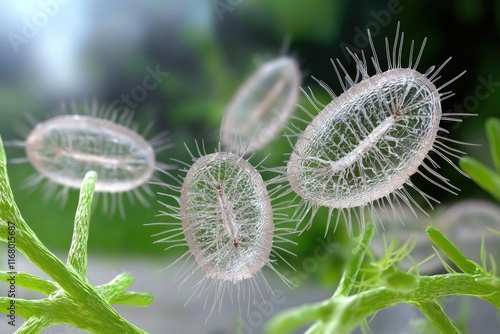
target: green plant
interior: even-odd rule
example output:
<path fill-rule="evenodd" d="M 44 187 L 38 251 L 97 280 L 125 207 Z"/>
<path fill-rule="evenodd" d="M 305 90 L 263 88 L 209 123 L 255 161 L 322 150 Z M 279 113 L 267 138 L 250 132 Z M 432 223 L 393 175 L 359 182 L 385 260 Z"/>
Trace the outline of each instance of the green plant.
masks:
<path fill-rule="evenodd" d="M 307 333 L 347 333 L 366 321 L 367 317 L 386 307 L 400 303 L 407 303 L 420 308 L 430 321 L 443 333 L 460 333 L 456 325 L 444 312 L 439 302 L 440 298 L 452 295 L 470 295 L 486 300 L 500 310 L 500 278 L 496 274 L 494 261 L 488 266 L 485 255 L 481 264 L 471 261 L 447 238 L 434 226 L 427 229 L 428 236 L 441 251 L 455 264 L 459 271 L 443 263 L 449 273 L 431 276 L 418 275 L 418 264 L 405 273 L 398 269 L 400 263 L 412 248 L 409 242 L 398 248 L 393 244 L 388 246 L 382 258 L 376 260 L 368 246 L 374 233 L 374 225 L 369 223 L 359 239 L 337 289 L 330 299 L 314 304 L 305 305 L 278 315 L 272 319 L 267 328 L 270 333 L 287 333 L 309 323 L 314 323 Z M 14 280 L 16 285 L 44 293 L 48 297 L 40 300 L 27 300 L 15 298 L 15 294 L 0 298 L 1 311 L 9 316 L 13 308 L 15 314 L 26 318 L 25 323 L 14 333 L 38 333 L 55 324 L 67 324 L 94 333 L 146 333 L 121 317 L 109 304 L 123 304 L 135 306 L 149 306 L 153 300 L 152 294 L 126 291 L 133 281 L 132 275 L 126 273 L 119 275 L 109 283 L 98 286 L 91 285 L 87 276 L 87 244 L 91 206 L 97 175 L 93 171 L 87 174 L 82 186 L 74 224 L 74 233 L 67 264 L 63 263 L 43 245 L 23 219 L 14 200 L 7 176 L 5 152 L 0 138 L 0 239 L 9 245 L 8 255 L 14 258 L 17 250 L 54 280 L 52 281 L 25 272 L 15 272 L 15 261 L 9 261 L 9 271 L 0 271 L 0 278 L 10 285 Z M 500 122 L 495 119 L 488 121 L 487 127 L 497 170 L 500 165 L 500 156 L 498 152 L 500 133 Z M 481 185 L 486 173 L 481 173 L 486 167 L 471 158 L 462 160 L 461 166 Z M 487 170 L 490 178 L 499 177 L 493 171 Z M 500 194 L 500 188 L 489 187 L 495 191 Z"/>
<path fill-rule="evenodd" d="M 134 306 L 149 306 L 154 299 L 152 294 L 126 291 L 133 283 L 133 277 L 128 273 L 122 273 L 108 283 L 97 286 L 92 285 L 87 276 L 87 245 L 91 207 L 97 176 L 95 172 L 88 172 L 82 185 L 74 223 L 74 232 L 67 263 L 62 262 L 44 246 L 24 220 L 14 200 L 7 175 L 5 154 L 0 137 L 0 239 L 8 244 L 8 271 L 0 271 L 0 280 L 12 285 L 7 297 L 0 297 L 0 309 L 15 324 L 17 314 L 27 320 L 14 333 L 36 334 L 55 324 L 67 324 L 94 333 L 147 333 L 122 318 L 109 304 L 122 304 Z M 16 272 L 15 260 L 17 251 L 21 252 L 25 257 L 53 279 L 52 281 L 24 272 Z M 26 300 L 16 297 L 15 285 L 46 294 L 48 298 L 37 300 Z"/>
<path fill-rule="evenodd" d="M 464 157 L 460 162 L 460 167 L 482 188 L 488 192 L 498 201 L 500 201 L 500 119 L 496 118 L 489 118 L 486 122 L 486 131 L 488 138 L 490 150 L 494 165 L 494 170 L 488 167 L 481 162 L 471 157 Z"/>
<path fill-rule="evenodd" d="M 315 322 L 306 333 L 349 333 L 364 322 L 366 318 L 384 308 L 401 303 L 405 303 L 417 306 L 442 333 L 460 333 L 456 325 L 445 313 L 439 303 L 439 298 L 454 295 L 469 295 L 484 299 L 500 310 L 500 277 L 496 276 L 494 267 L 488 272 L 485 262 L 480 265 L 470 260 L 448 239 L 436 227 L 430 227 L 426 230 L 429 237 L 438 248 L 462 271 L 456 273 L 451 267 L 444 265 L 450 273 L 431 276 L 419 275 L 414 268 L 407 272 L 399 271 L 398 265 L 402 258 L 410 249 L 408 243 L 393 252 L 388 248 L 385 256 L 377 260 L 373 256 L 368 247 L 374 232 L 374 224 L 368 224 L 366 230 L 359 238 L 359 242 L 336 290 L 332 297 L 324 301 L 313 304 L 301 306 L 278 315 L 271 320 L 267 327 L 268 333 L 290 333 L 307 324 Z M 371 261 L 365 261 L 368 257 Z"/>
<path fill-rule="evenodd" d="M 430 276 L 418 275 L 418 263 L 406 273 L 398 269 L 400 263 L 411 250 L 411 241 L 398 248 L 393 244 L 388 246 L 384 254 L 380 259 L 376 259 L 368 247 L 374 232 L 374 224 L 369 224 L 364 232 L 359 238 L 359 245 L 353 252 L 353 256 L 344 272 L 340 283 L 332 297 L 316 304 L 306 305 L 284 312 L 271 319 L 267 328 L 269 333 L 288 333 L 307 324 L 315 322 L 306 333 L 348 333 L 366 321 L 367 317 L 384 308 L 401 303 L 405 303 L 417 306 L 441 333 L 461 333 L 452 320 L 447 316 L 439 303 L 439 299 L 446 296 L 468 295 L 484 299 L 500 310 L 500 277 L 496 275 L 496 266 L 494 258 L 490 255 L 488 264 L 485 248 L 481 250 L 481 265 L 468 258 L 443 234 L 436 227 L 428 227 L 426 231 L 429 238 L 457 267 L 457 271 L 443 261 L 442 262 L 448 273 Z M 470 157 L 463 158 L 460 163 L 461 168 L 480 186 L 489 192 L 500 201 L 500 120 L 492 117 L 485 123 L 496 171 L 490 169 L 480 162 Z"/>

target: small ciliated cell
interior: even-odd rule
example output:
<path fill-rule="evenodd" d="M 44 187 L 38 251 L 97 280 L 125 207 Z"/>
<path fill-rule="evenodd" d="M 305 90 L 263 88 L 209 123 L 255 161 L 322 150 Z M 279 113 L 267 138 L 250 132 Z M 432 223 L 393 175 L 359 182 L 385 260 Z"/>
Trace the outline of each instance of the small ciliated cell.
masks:
<path fill-rule="evenodd" d="M 378 258 L 383 257 L 387 252 L 388 247 L 393 241 L 400 246 L 408 242 L 413 246 L 409 257 L 401 258 L 400 269 L 406 271 L 413 267 L 421 274 L 427 275 L 439 273 L 444 270 L 442 261 L 450 262 L 446 257 L 438 257 L 431 241 L 426 233 L 426 227 L 434 226 L 447 235 L 452 242 L 470 259 L 478 263 L 482 263 L 481 255 L 484 248 L 487 261 L 493 261 L 497 267 L 500 265 L 499 261 L 493 258 L 488 258 L 489 254 L 498 254 L 500 250 L 497 236 L 489 230 L 496 231 L 500 230 L 500 207 L 495 204 L 481 200 L 465 200 L 460 201 L 429 217 L 420 212 L 415 216 L 408 207 L 403 211 L 401 217 L 405 225 L 395 223 L 396 217 L 388 212 L 380 209 L 376 210 L 376 214 L 384 229 L 383 233 L 376 234 L 371 242 L 370 247 L 374 255 Z"/>
<path fill-rule="evenodd" d="M 236 153 L 243 150 L 247 153 L 255 152 L 274 139 L 285 125 L 295 109 L 299 94 L 299 86 L 301 82 L 301 73 L 296 60 L 290 57 L 283 56 L 263 64 L 240 88 L 227 108 L 221 131 L 221 141 L 224 147 Z"/>
<path fill-rule="evenodd" d="M 90 116 L 76 115 L 65 115 L 52 118 L 36 126 L 26 140 L 26 150 L 28 161 L 43 175 L 50 180 L 67 187 L 79 189 L 85 173 L 91 170 L 98 172 L 99 179 L 96 185 L 96 192 L 107 192 L 112 193 L 129 191 L 147 182 L 152 176 L 155 165 L 155 153 L 149 142 L 135 132 L 121 125 L 105 120 Z"/>
<path fill-rule="evenodd" d="M 500 266 L 500 260 L 494 256 L 490 258 L 491 255 L 500 254 L 500 245 L 498 241 L 498 236 L 493 233 L 493 231 L 500 231 L 500 206 L 483 200 L 465 200 L 456 203 L 448 208 L 441 214 L 437 220 L 437 227 L 446 233 L 454 244 L 469 258 L 482 265 L 482 248 L 486 251 L 484 259 L 487 261 L 486 266 L 490 265 L 490 261 L 495 262 L 496 267 Z"/>
<path fill-rule="evenodd" d="M 187 243 L 196 260 L 209 277 L 233 282 L 252 277 L 257 272 L 267 263 L 271 251 L 274 227 L 272 206 L 265 184 L 258 172 L 247 161 L 236 155 L 218 152 L 201 157 L 192 166 L 185 177 L 181 191 L 181 201 L 180 205 L 182 224 Z"/>
<path fill-rule="evenodd" d="M 403 247 L 408 251 L 399 252 L 402 254 L 407 254 L 407 256 L 398 256 L 396 265 L 400 270 L 407 271 L 413 267 L 416 272 L 425 275 L 434 274 L 443 270 L 443 265 L 440 260 L 436 255 L 431 241 L 425 231 L 428 226 L 432 226 L 436 224 L 436 217 L 429 217 L 422 213 L 417 211 L 415 215 L 409 208 L 405 208 L 398 213 L 401 217 L 396 217 L 390 212 L 379 208 L 373 214 L 377 215 L 377 219 L 384 231 L 379 231 L 373 238 L 370 244 L 370 248 L 376 258 L 383 258 L 385 254 L 394 254 L 396 249 Z M 396 222 L 398 220 L 404 221 L 404 225 Z"/>
<path fill-rule="evenodd" d="M 69 188 L 79 189 L 85 175 L 89 171 L 95 171 L 98 175 L 95 192 L 120 196 L 124 193 L 131 192 L 145 205 L 149 203 L 144 197 L 139 188 L 152 195 L 147 182 L 151 180 L 157 164 L 155 155 L 159 148 L 166 148 L 166 139 L 164 133 L 151 141 L 146 140 L 141 135 L 127 126 L 130 122 L 130 113 L 123 112 L 120 119 L 118 111 L 104 109 L 101 113 L 94 102 L 93 113 L 88 115 L 78 114 L 67 114 L 56 116 L 36 125 L 27 136 L 26 141 L 18 144 L 25 147 L 27 157 L 24 161 L 28 160 L 38 173 L 28 182 L 29 186 L 36 184 L 45 178 L 51 182 L 52 186 L 59 185 L 63 187 L 62 193 L 64 198 Z M 123 205 L 119 197 L 118 207 L 123 217 Z M 117 201 L 112 197 L 111 212 Z M 107 118 L 98 117 L 100 114 L 111 116 Z"/>

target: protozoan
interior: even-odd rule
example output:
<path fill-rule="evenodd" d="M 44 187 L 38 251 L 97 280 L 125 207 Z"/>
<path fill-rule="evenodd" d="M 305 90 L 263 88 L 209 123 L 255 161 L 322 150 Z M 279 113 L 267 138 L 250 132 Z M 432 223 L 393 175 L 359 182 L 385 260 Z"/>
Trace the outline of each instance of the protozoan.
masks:
<path fill-rule="evenodd" d="M 234 282 L 251 277 L 263 267 L 269 260 L 274 232 L 273 211 L 265 183 L 257 170 L 246 161 L 237 155 L 218 152 L 202 157 L 195 162 L 186 175 L 182 188 L 180 205 L 182 224 L 187 243 L 191 252 L 208 277 Z"/>
<path fill-rule="evenodd" d="M 64 115 L 52 118 L 37 125 L 29 135 L 26 141 L 26 151 L 28 159 L 38 172 L 50 180 L 66 187 L 79 188 L 86 172 L 92 170 L 97 172 L 99 176 L 96 186 L 96 191 L 113 193 L 130 191 L 146 183 L 152 176 L 156 163 L 154 150 L 150 143 L 134 131 L 114 122 L 90 116 L 76 115 Z"/>
<path fill-rule="evenodd" d="M 295 108 L 299 94 L 299 86 L 301 82 L 301 73 L 296 60 L 290 57 L 283 56 L 263 64 L 239 89 L 227 108 L 221 130 L 221 141 L 224 147 L 236 153 L 243 150 L 247 153 L 257 151 L 273 140 L 287 123 Z"/>
<path fill-rule="evenodd" d="M 218 305 L 220 307 L 226 292 L 238 303 L 243 299 L 255 302 L 256 295 L 263 296 L 259 282 L 263 283 L 263 289 L 272 292 L 262 272 L 264 267 L 271 268 L 287 285 L 290 281 L 278 272 L 275 267 L 277 257 L 288 264 L 276 249 L 284 250 L 279 243 L 293 243 L 284 236 L 292 231 L 279 225 L 290 221 L 287 216 L 277 212 L 283 207 L 273 207 L 272 198 L 277 188 L 268 191 L 269 182 L 264 181 L 257 169 L 241 156 L 233 153 L 217 151 L 211 154 L 201 153 L 197 159 L 190 153 L 194 161 L 192 165 L 186 164 L 185 177 L 179 178 L 164 172 L 178 182 L 179 186 L 171 184 L 160 184 L 171 191 L 159 194 L 165 196 L 165 201 L 159 202 L 167 209 L 159 215 L 169 217 L 174 221 L 152 223 L 147 225 L 166 226 L 165 230 L 153 235 L 163 237 L 155 242 L 171 244 L 166 249 L 175 248 L 181 246 L 189 249 L 170 266 L 185 258 L 182 272 L 179 276 L 183 284 L 197 272 L 201 271 L 202 276 L 201 281 L 194 283 L 192 296 L 206 294 L 206 300 L 213 298 L 211 313 Z M 194 263 L 188 260 L 194 258 Z"/>
<path fill-rule="evenodd" d="M 481 264 L 481 249 L 483 245 L 487 254 L 498 254 L 499 250 L 498 237 L 487 228 L 494 231 L 500 229 L 500 206 L 481 200 L 465 200 L 456 203 L 440 212 L 436 212 L 433 216 L 429 217 L 417 212 L 418 217 L 414 216 L 410 210 L 406 209 L 403 215 L 404 225 L 396 223 L 394 216 L 385 211 L 377 210 L 377 214 L 384 227 L 384 233 L 376 234 L 369 246 L 376 257 L 383 257 L 387 251 L 385 246 L 394 239 L 400 246 L 407 242 L 414 242 L 414 247 L 410 254 L 412 256 L 404 259 L 398 265 L 400 269 L 406 271 L 418 264 L 415 269 L 421 274 L 434 274 L 443 270 L 443 261 L 450 262 L 445 257 L 439 258 L 436 254 L 431 241 L 425 231 L 428 226 L 435 226 L 442 232 L 469 258 Z M 489 261 L 496 261 L 492 257 Z M 497 267 L 500 261 L 496 260 Z"/>
<path fill-rule="evenodd" d="M 364 223 L 364 207 L 368 207 L 372 213 L 375 206 L 384 205 L 380 200 L 385 200 L 393 209 L 405 205 L 420 207 L 404 187 L 409 186 L 422 195 L 427 202 L 434 198 L 414 186 L 409 177 L 417 173 L 433 184 L 453 193 L 457 188 L 435 170 L 439 167 L 437 162 L 429 157 L 429 152 L 433 152 L 444 161 L 451 164 L 459 170 L 449 159 L 457 150 L 446 145 L 447 138 L 440 136 L 439 132 L 448 132 L 440 126 L 441 120 L 462 121 L 454 117 L 463 115 L 442 113 L 440 102 L 453 94 L 441 91 L 462 74 L 436 87 L 440 71 L 449 60 L 436 70 L 432 67 L 424 73 L 416 71 L 425 43 L 425 39 L 414 63 L 412 40 L 407 68 L 402 66 L 403 33 L 399 37 L 399 23 L 395 41 L 391 49 L 386 38 L 388 70 L 383 71 L 370 36 L 369 40 L 373 55 L 371 59 L 376 72 L 373 76 L 368 74 L 368 65 L 364 53 L 360 56 L 349 51 L 356 65 L 357 75 L 353 79 L 337 59 L 338 66 L 332 61 L 344 91 L 339 97 L 322 81 L 317 81 L 333 98 L 327 106 L 323 105 L 312 95 L 307 97 L 318 112 L 303 131 L 294 134 L 298 137 L 287 165 L 287 176 L 292 189 L 302 198 L 302 212 L 306 213 L 310 208 L 325 207 L 341 211 L 350 224 L 351 208 L 359 208 L 357 214 L 360 224 Z"/>
<path fill-rule="evenodd" d="M 149 197 L 154 195 L 147 182 L 156 180 L 154 173 L 156 168 L 167 169 L 171 167 L 156 161 L 156 154 L 170 146 L 166 132 L 162 132 L 147 141 L 144 137 L 148 131 L 142 135 L 136 131 L 132 122 L 132 113 L 127 111 L 119 111 L 111 107 L 98 105 L 96 101 L 84 103 L 83 114 L 74 102 L 69 113 L 66 104 L 62 103 L 61 114 L 40 122 L 32 121 L 34 127 L 27 132 L 25 141 L 14 141 L 12 145 L 26 148 L 26 158 L 14 160 L 10 162 L 28 162 L 38 171 L 26 181 L 26 187 L 32 188 L 46 178 L 46 199 L 60 189 L 57 194 L 63 204 L 66 200 L 69 189 L 79 189 L 86 173 L 92 170 L 99 174 L 95 189 L 103 199 L 103 213 L 113 213 L 117 208 L 124 218 L 123 194 L 127 194 L 130 200 L 138 199 L 144 207 L 150 205 Z"/>
<path fill-rule="evenodd" d="M 498 236 L 492 231 L 500 231 L 500 206 L 483 200 L 465 200 L 456 203 L 444 211 L 437 220 L 437 225 L 466 256 L 482 265 L 481 252 L 482 247 L 486 252 L 484 255 L 488 266 L 495 261 L 497 268 L 500 264 L 500 260 L 494 255 L 500 253 L 500 244 L 498 241 Z"/>

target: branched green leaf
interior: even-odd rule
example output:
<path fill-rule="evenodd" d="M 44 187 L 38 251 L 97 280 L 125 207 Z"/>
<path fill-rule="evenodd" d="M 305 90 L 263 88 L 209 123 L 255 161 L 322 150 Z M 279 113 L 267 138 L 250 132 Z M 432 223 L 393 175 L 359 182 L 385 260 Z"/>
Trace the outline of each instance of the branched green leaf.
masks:
<path fill-rule="evenodd" d="M 11 272 L 0 271 L 0 280 L 6 283 L 11 284 L 11 280 L 18 286 L 23 287 L 35 291 L 40 292 L 48 296 L 53 293 L 58 289 L 58 286 L 54 283 L 41 277 L 27 273 L 23 272 L 16 272 L 15 274 Z"/>
<path fill-rule="evenodd" d="M 132 283 L 134 278 L 129 274 L 120 275 L 110 283 L 97 287 L 90 284 L 87 275 L 87 245 L 90 215 L 93 194 L 97 177 L 96 173 L 90 172 L 85 176 L 75 219 L 75 228 L 67 265 L 65 265 L 43 245 L 21 216 L 14 200 L 7 175 L 5 154 L 0 137 L 0 239 L 9 243 L 9 254 L 20 252 L 55 281 L 53 282 L 31 274 L 20 272 L 0 272 L 0 279 L 8 284 L 13 284 L 44 293 L 48 298 L 36 300 L 0 297 L 0 312 L 10 315 L 11 308 L 15 308 L 15 315 L 27 319 L 15 334 L 36 334 L 55 324 L 66 324 L 93 333 L 129 333 L 144 334 L 145 332 L 131 324 L 114 310 L 108 302 L 140 306 L 149 306 L 154 298 L 151 294 L 125 291 Z"/>
<path fill-rule="evenodd" d="M 483 299 L 500 309 L 500 279 L 488 272 L 469 259 L 435 227 L 428 227 L 427 232 L 432 241 L 465 273 L 453 273 L 431 276 L 425 276 L 403 272 L 393 267 L 387 268 L 381 273 L 377 284 L 373 284 L 367 287 L 351 290 L 348 294 L 336 292 L 333 297 L 328 300 L 314 304 L 306 305 L 280 314 L 272 318 L 267 328 L 268 333 L 290 333 L 308 323 L 314 323 L 307 333 L 349 333 L 362 323 L 366 318 L 387 307 L 401 303 L 407 303 L 419 307 L 434 325 L 443 333 L 460 333 L 453 321 L 447 316 L 437 302 L 439 298 L 452 295 L 472 295 Z M 348 265 L 344 277 L 350 272 L 350 278 L 356 270 L 359 259 L 364 257 L 358 252 L 368 252 L 367 245 L 363 243 L 363 247 L 359 247 L 352 260 L 356 263 Z M 399 257 L 400 253 L 389 247 L 393 255 Z M 369 232 L 361 240 L 370 241 Z M 377 264 L 369 263 L 368 270 Z M 341 283 L 337 289 L 345 289 Z M 343 284 L 348 284 L 350 280 L 345 280 Z"/>

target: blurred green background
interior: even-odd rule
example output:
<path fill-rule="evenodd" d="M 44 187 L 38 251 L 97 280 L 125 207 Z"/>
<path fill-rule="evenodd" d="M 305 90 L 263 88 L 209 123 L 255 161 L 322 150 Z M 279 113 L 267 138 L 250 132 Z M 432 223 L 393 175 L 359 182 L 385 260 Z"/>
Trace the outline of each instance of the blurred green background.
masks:
<path fill-rule="evenodd" d="M 217 148 L 220 123 L 226 106 L 241 83 L 265 61 L 277 56 L 286 37 L 292 38 L 287 53 L 297 58 L 304 74 L 303 87 L 310 86 L 321 101 L 329 102 L 327 94 L 311 79 L 311 75 L 323 80 L 339 93 L 341 89 L 329 58 L 338 58 L 354 74 L 353 63 L 348 61 L 341 46 L 350 46 L 367 50 L 359 33 L 370 28 L 380 58 L 384 58 L 384 36 L 393 42 L 397 21 L 405 33 L 406 58 L 411 38 L 419 47 L 424 37 L 429 38 L 418 69 L 423 72 L 433 65 L 438 66 L 451 56 L 452 60 L 442 72 L 442 83 L 466 69 L 467 73 L 449 87 L 457 95 L 443 102 L 443 110 L 453 109 L 455 104 L 466 106 L 466 111 L 480 116 L 466 118 L 462 124 L 442 123 L 453 139 L 482 144 L 486 142 L 483 125 L 487 117 L 499 114 L 500 98 L 499 85 L 493 86 L 486 96 L 477 97 L 476 88 L 482 84 L 481 78 L 500 83 L 500 2 L 491 0 L 419 1 L 351 1 L 343 0 L 289 1 L 281 0 L 201 1 L 73 1 L 50 8 L 47 23 L 37 16 L 42 8 L 38 2 L 4 1 L 0 6 L 0 25 L 3 37 L 0 53 L 0 133 L 4 141 L 24 139 L 15 129 L 18 124 L 28 124 L 26 114 L 42 121 L 57 112 L 60 101 L 74 101 L 78 103 L 95 98 L 102 104 L 108 104 L 140 85 L 149 67 L 170 73 L 133 108 L 140 131 L 152 122 L 152 133 L 168 130 L 174 147 L 158 154 L 158 161 L 169 163 L 171 158 L 191 163 L 184 143 L 193 150 L 195 141 L 204 140 L 208 152 Z M 133 207 L 125 197 L 126 217 L 102 214 L 100 203 L 92 218 L 89 253 L 122 256 L 137 254 L 174 259 L 179 253 L 173 251 L 166 254 L 150 235 L 163 229 L 144 226 L 145 223 L 166 221 L 166 217 L 156 217 L 162 197 L 150 198 L 151 206 L 146 209 L 137 202 Z M 27 222 L 49 249 L 66 252 L 70 245 L 77 192 L 72 190 L 65 206 L 52 198 L 45 198 L 44 188 L 22 189 L 23 182 L 36 171 L 28 164 L 9 165 L 9 174 L 17 202 Z M 419 187 L 446 204 L 466 198 L 492 199 L 471 181 L 460 175 L 450 166 L 443 164 L 440 171 L 462 190 L 458 196 L 453 196 L 421 179 L 413 179 Z M 327 210 L 320 210 L 311 229 L 300 235 L 300 247 L 289 247 L 298 257 L 286 257 L 295 265 L 314 250 L 318 236 L 324 237 Z M 347 248 L 341 246 L 349 239 L 342 225 L 332 237 L 340 250 L 316 273 L 325 283 L 335 281 Z M 271 152 L 265 167 L 283 166 L 291 149 L 285 138 L 281 136 L 256 156 L 254 162 Z M 488 150 L 484 148 L 459 147 L 489 164 Z M 23 149 L 9 147 L 6 152 L 10 159 L 24 157 Z M 301 104 L 310 109 L 310 105 L 302 97 Z M 39 25 L 30 29 L 26 20 Z M 155 191 L 165 191 L 159 187 L 153 187 Z M 298 109 L 295 114 L 303 117 Z"/>

